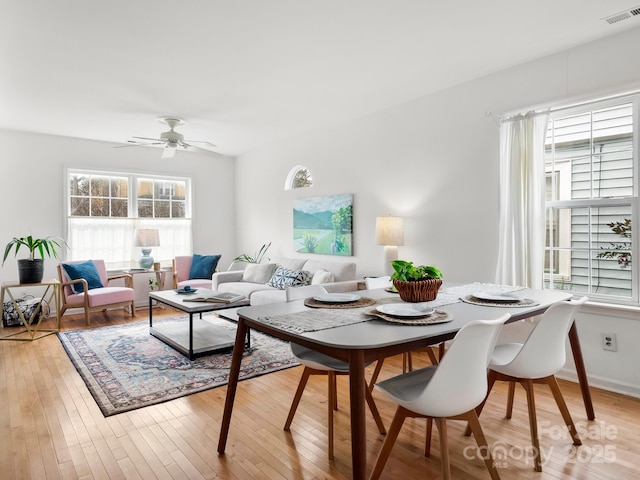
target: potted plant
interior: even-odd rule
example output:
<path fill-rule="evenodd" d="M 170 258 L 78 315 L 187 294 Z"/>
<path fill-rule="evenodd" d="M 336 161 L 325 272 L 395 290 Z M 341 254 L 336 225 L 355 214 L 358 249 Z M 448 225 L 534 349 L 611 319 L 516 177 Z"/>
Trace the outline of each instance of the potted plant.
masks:
<path fill-rule="evenodd" d="M 416 266 L 412 262 L 401 260 L 395 260 L 391 262 L 394 272 L 390 277 L 402 300 L 409 302 L 424 302 L 434 300 L 442 283 L 442 273 L 436 266 Z"/>
<path fill-rule="evenodd" d="M 44 273 L 44 262 L 45 254 L 49 257 L 59 259 L 57 249 L 67 245 L 65 241 L 58 237 L 53 237 L 35 238 L 30 235 L 25 237 L 15 237 L 6 245 L 3 260 L 3 266 L 12 249 L 13 249 L 16 256 L 21 247 L 25 246 L 29 253 L 29 257 L 25 259 L 17 259 L 18 264 L 19 282 L 22 284 L 41 283 Z M 40 258 L 35 258 L 38 253 Z"/>
<path fill-rule="evenodd" d="M 268 262 L 269 258 L 265 256 L 267 251 L 271 245 L 271 241 L 267 244 L 263 244 L 259 251 L 252 256 L 248 254 L 244 253 L 233 259 L 234 262 L 257 263 L 261 263 L 265 258 Z"/>

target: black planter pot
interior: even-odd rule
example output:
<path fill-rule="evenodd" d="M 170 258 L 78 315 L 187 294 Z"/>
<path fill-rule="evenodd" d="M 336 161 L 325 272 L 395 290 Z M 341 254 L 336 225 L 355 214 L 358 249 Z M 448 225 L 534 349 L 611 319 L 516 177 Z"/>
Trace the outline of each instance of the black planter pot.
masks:
<path fill-rule="evenodd" d="M 44 273 L 44 259 L 36 259 L 32 260 L 26 259 L 21 259 L 16 262 L 18 262 L 19 284 L 30 284 L 39 283 L 42 281 Z"/>

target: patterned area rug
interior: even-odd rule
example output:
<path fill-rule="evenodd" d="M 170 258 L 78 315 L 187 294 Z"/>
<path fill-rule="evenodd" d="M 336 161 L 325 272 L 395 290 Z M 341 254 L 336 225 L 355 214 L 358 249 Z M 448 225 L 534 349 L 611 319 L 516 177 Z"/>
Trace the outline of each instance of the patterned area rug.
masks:
<path fill-rule="evenodd" d="M 148 320 L 128 324 L 73 331 L 59 332 L 58 337 L 105 417 L 162 402 L 227 384 L 232 352 L 201 357 L 192 361 L 150 334 Z M 240 380 L 246 379 L 298 365 L 291 353 L 289 344 L 255 331 L 251 331 L 251 348 L 245 351 L 241 367 Z M 235 324 L 218 318 L 211 314 L 203 314 L 203 319 L 235 332 Z M 155 319 L 153 323 L 175 322 L 176 318 Z"/>

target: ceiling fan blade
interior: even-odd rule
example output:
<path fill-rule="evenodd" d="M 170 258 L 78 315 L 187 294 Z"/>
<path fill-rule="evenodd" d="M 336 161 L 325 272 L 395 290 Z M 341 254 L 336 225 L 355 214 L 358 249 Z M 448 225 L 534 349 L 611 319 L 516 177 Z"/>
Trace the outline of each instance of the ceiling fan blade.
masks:
<path fill-rule="evenodd" d="M 164 143 L 164 140 L 156 138 L 142 137 L 135 136 L 131 137 L 134 138 L 138 139 L 154 141 Z"/>
<path fill-rule="evenodd" d="M 175 148 L 167 147 L 166 146 L 163 150 L 161 157 L 162 158 L 171 158 L 175 156 Z"/>
<path fill-rule="evenodd" d="M 207 141 L 189 140 L 185 140 L 185 142 L 192 143 L 197 143 L 206 144 L 213 147 L 217 147 L 217 145 L 211 142 Z"/>
<path fill-rule="evenodd" d="M 119 145 L 112 147 L 115 148 L 123 148 L 132 147 L 147 146 L 163 144 L 164 142 L 144 143 L 139 143 L 131 141 L 129 141 L 129 144 L 125 145 Z"/>

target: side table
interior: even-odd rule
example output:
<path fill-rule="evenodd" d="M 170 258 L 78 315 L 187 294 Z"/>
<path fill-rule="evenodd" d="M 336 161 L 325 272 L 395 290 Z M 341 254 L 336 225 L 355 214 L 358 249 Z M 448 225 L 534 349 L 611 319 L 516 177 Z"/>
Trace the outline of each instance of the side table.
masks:
<path fill-rule="evenodd" d="M 23 324 L 23 329 L 9 334 L 0 336 L 0 340 L 9 340 L 32 341 L 57 332 L 60 330 L 60 284 L 58 280 L 52 280 L 34 284 L 21 284 L 18 282 L 3 282 L 0 297 L 0 302 L 4 307 L 5 296 L 5 292 L 16 309 Z M 32 288 L 33 287 L 39 287 L 44 289 L 36 308 L 28 320 L 24 315 L 18 304 L 12 292 L 12 289 Z M 40 328 L 43 319 L 40 314 L 42 311 L 43 301 L 47 301 L 51 305 L 55 305 L 56 324 L 56 328 L 52 329 L 48 329 Z M 2 326 L 3 332 L 5 328 L 15 328 Z"/>

